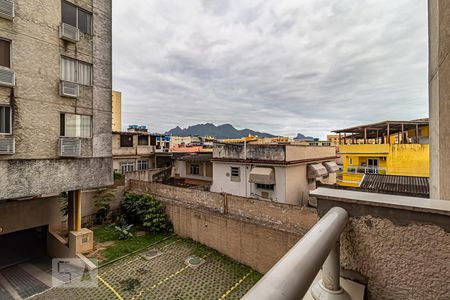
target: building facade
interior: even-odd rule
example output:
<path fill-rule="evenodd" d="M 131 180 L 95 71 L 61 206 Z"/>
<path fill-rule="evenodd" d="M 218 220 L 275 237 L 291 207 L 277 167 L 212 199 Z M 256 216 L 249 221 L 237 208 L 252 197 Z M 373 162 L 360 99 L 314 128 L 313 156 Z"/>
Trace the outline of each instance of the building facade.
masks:
<path fill-rule="evenodd" d="M 46 253 L 50 255 L 72 256 L 80 251 L 76 236 L 81 231 L 79 210 L 81 190 L 112 185 L 111 128 L 111 83 L 112 79 L 111 62 L 111 0 L 72 1 L 48 0 L 44 2 L 36 1 L 15 0 L 14 2 L 2 1 L 2 13 L 0 19 L 0 205 L 0 243 L 5 251 L 11 251 L 3 265 L 25 260 L 27 255 Z M 69 232 L 67 243 L 59 243 L 53 234 L 60 230 L 61 216 L 60 211 L 61 201 L 59 196 L 61 192 L 68 192 Z M 15 244 L 19 242 L 21 246 L 29 249 L 28 254 L 20 255 Z M 83 240 L 92 243 L 92 234 Z M 33 242 L 37 238 L 47 241 L 42 243 Z"/>
<path fill-rule="evenodd" d="M 174 161 L 172 173 L 174 178 L 188 179 L 212 182 L 213 178 L 213 171 L 211 159 L 212 159 L 212 154 L 204 153 L 198 153 L 194 154 L 188 154 L 174 159 Z"/>
<path fill-rule="evenodd" d="M 317 180 L 321 180 L 325 183 L 335 184 L 335 173 L 337 169 L 335 148 L 322 146 L 318 147 L 297 145 L 269 145 L 216 143 L 213 149 L 213 183 L 211 187 L 211 192 L 227 193 L 239 196 L 255 198 L 290 204 L 307 204 L 309 200 L 308 191 L 315 189 Z M 329 170 L 321 163 L 329 163 Z"/>
<path fill-rule="evenodd" d="M 154 168 L 155 164 L 155 155 L 156 137 L 145 132 L 133 131 L 135 132 L 113 132 L 112 139 L 112 146 L 113 166 L 114 172 L 121 173 L 146 170 Z"/>
<path fill-rule="evenodd" d="M 337 183 L 342 186 L 359 187 L 365 174 L 374 174 L 419 177 L 429 177 L 430 173 L 429 153 L 429 127 L 428 120 L 418 120 L 414 121 L 389 121 L 364 125 L 335 131 L 341 135 L 341 143 L 338 154 L 343 158 L 343 168 L 342 177 Z"/>
<path fill-rule="evenodd" d="M 122 93 L 118 91 L 113 91 L 112 94 L 112 131 L 119 132 L 122 130 Z"/>

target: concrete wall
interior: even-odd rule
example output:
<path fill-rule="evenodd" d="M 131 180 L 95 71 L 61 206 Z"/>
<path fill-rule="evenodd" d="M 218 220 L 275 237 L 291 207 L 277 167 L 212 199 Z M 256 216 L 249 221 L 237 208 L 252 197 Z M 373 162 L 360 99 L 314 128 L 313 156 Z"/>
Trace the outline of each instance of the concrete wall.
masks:
<path fill-rule="evenodd" d="M 317 214 L 314 209 L 284 204 L 280 204 L 264 201 L 215 193 L 169 186 L 157 183 L 148 183 L 131 180 L 129 188 L 134 192 L 140 192 L 153 194 L 166 205 L 166 209 L 174 226 L 175 233 L 181 236 L 191 238 L 219 251 L 224 254 L 263 273 L 267 272 L 317 221 Z"/>
<path fill-rule="evenodd" d="M 42 198 L 30 200 L 14 201 L 0 203 L 0 226 L 2 229 L 1 235 L 39 226 L 49 225 L 49 230 L 59 230 L 61 217 L 62 215 L 60 211 L 61 201 L 59 197 L 49 197 L 47 198 Z"/>
<path fill-rule="evenodd" d="M 430 123 L 430 184 L 430 197 L 434 199 L 441 199 L 450 200 L 450 178 L 449 174 L 450 156 L 450 116 L 450 111 L 449 107 L 450 101 L 450 60 L 449 56 L 450 50 L 450 32 L 448 29 L 450 26 L 450 6 L 447 0 L 428 0 L 429 22 L 429 101 Z"/>
<path fill-rule="evenodd" d="M 360 273 L 367 283 L 368 299 L 448 299 L 450 292 L 449 280 L 450 276 L 450 207 L 446 201 L 388 195 L 333 190 L 323 193 L 324 188 L 314 192 L 318 198 L 318 209 L 321 217 L 332 207 L 338 206 L 346 209 L 350 216 L 349 222 L 341 237 L 341 264 L 344 269 L 351 271 L 343 274 Z"/>
<path fill-rule="evenodd" d="M 286 157 L 284 145 L 261 145 L 247 144 L 244 149 L 244 144 L 218 144 L 214 144 L 213 153 L 213 158 L 224 159 L 241 159 L 258 160 L 281 161 L 285 161 Z"/>
<path fill-rule="evenodd" d="M 194 208 L 201 208 L 250 220 L 266 224 L 278 229 L 296 232 L 300 234 L 306 233 L 317 221 L 316 209 L 294 205 L 270 202 L 257 199 L 241 197 L 230 195 L 172 186 L 159 183 L 151 183 L 140 181 L 130 180 L 128 189 L 134 191 L 148 193 L 161 197 L 162 200 L 173 201 Z"/>
<path fill-rule="evenodd" d="M 85 158 L 83 159 L 57 159 L 13 160 L 6 160 L 0 161 L 0 200 L 27 197 L 33 197 L 50 194 L 57 195 L 63 191 L 94 188 L 110 185 L 113 183 L 111 158 Z"/>
<path fill-rule="evenodd" d="M 97 187 L 112 184 L 111 165 L 111 87 L 112 83 L 111 56 L 111 2 L 106 0 L 72 1 L 83 9 L 93 12 L 93 36 L 80 33 L 80 41 L 76 44 L 65 42 L 59 38 L 59 27 L 61 23 L 61 0 L 39 0 L 33 1 L 15 0 L 16 16 L 13 22 L 0 18 L 0 37 L 11 40 L 12 46 L 11 56 L 12 66 L 16 73 L 16 85 L 14 89 L 0 87 L 0 103 L 10 105 L 13 111 L 13 125 L 12 134 L 16 142 L 16 153 L 12 155 L 0 155 L 0 199 L 34 196 L 75 189 Z M 82 139 L 82 159 L 60 159 L 58 145 L 60 134 L 60 113 L 78 113 L 92 116 L 92 138 Z M 93 64 L 93 86 L 80 86 L 80 98 L 72 99 L 59 96 L 60 70 L 61 55 L 81 60 Z"/>

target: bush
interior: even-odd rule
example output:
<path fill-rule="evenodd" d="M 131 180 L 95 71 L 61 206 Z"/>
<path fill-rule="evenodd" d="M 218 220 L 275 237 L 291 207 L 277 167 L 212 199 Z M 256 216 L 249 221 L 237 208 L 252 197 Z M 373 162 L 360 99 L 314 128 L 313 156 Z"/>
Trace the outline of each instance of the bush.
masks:
<path fill-rule="evenodd" d="M 132 224 L 128 225 L 124 224 L 124 225 L 114 227 L 115 229 L 119 234 L 119 240 L 125 240 L 133 237 L 133 235 L 131 231 L 131 229 L 133 226 Z"/>
<path fill-rule="evenodd" d="M 114 171 L 113 176 L 114 180 L 122 180 L 124 178 L 123 174 L 122 174 L 118 172 Z"/>
<path fill-rule="evenodd" d="M 144 227 L 150 231 L 155 232 L 165 231 L 170 229 L 170 223 L 161 203 L 152 196 L 150 195 L 142 195 L 131 193 L 126 193 L 121 205 L 121 209 L 126 221 L 130 224 L 133 224 Z"/>

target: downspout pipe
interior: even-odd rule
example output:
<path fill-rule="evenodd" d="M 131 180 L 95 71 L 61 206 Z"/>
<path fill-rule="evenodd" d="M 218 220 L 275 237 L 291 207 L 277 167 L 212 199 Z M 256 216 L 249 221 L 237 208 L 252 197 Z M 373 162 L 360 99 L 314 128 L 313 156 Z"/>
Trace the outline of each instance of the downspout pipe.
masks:
<path fill-rule="evenodd" d="M 339 280 L 339 269 L 337 265 L 339 262 L 333 261 L 338 253 L 331 251 L 336 249 L 337 242 L 348 221 L 348 215 L 347 211 L 339 207 L 334 207 L 312 227 L 306 235 L 295 245 L 289 251 L 242 299 L 249 300 L 296 300 L 301 299 L 308 291 L 326 259 L 329 258 L 329 262 L 324 265 L 325 270 L 324 274 L 332 274 L 324 281 L 328 287 L 341 290 L 337 281 Z M 330 298 L 320 298 L 323 299 L 332 299 Z"/>

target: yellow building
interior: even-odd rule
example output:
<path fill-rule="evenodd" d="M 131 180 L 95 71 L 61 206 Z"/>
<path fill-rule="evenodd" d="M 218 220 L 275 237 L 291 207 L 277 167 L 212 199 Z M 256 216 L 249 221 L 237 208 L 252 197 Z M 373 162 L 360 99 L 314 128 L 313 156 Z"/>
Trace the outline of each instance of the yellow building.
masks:
<path fill-rule="evenodd" d="M 372 124 L 364 125 L 335 131 L 339 136 L 339 149 L 338 154 L 343 158 L 343 168 L 341 176 L 338 181 L 338 184 L 344 186 L 359 187 L 365 174 L 398 175 L 402 176 L 425 177 L 429 177 L 429 125 L 428 120 L 417 120 L 413 121 L 388 121 Z"/>
<path fill-rule="evenodd" d="M 118 91 L 113 91 L 112 94 L 112 131 L 119 132 L 121 131 L 122 126 L 121 109 L 121 105 L 122 93 Z"/>

